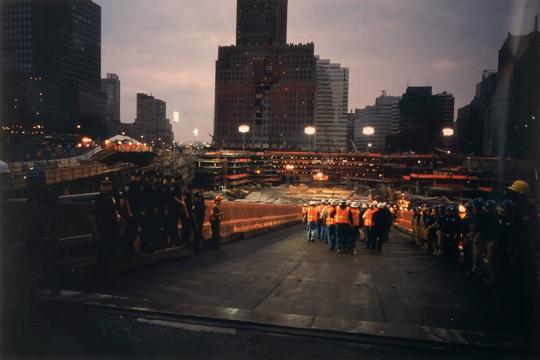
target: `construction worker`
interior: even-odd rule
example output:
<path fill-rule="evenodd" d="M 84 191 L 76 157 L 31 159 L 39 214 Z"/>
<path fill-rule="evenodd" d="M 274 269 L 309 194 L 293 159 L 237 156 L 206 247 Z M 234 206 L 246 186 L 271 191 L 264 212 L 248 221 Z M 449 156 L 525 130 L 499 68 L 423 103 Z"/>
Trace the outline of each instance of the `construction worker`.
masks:
<path fill-rule="evenodd" d="M 323 229 L 322 214 L 325 207 L 325 205 L 326 201 L 324 200 L 320 202 L 320 203 L 317 207 L 318 212 L 319 216 L 317 222 L 317 232 L 318 238 L 319 240 L 323 240 Z"/>
<path fill-rule="evenodd" d="M 346 204 L 346 200 L 341 200 L 338 207 L 336 209 L 335 221 L 336 225 L 337 247 L 337 253 L 343 253 L 347 244 L 347 239 L 350 233 L 350 228 L 352 224 L 352 216 L 350 211 Z"/>
<path fill-rule="evenodd" d="M 351 206 L 352 226 L 351 237 L 351 241 L 350 248 L 354 251 L 357 242 L 359 237 L 361 224 L 361 212 L 359 208 L 359 204 L 355 201 L 356 202 L 352 202 Z"/>
<path fill-rule="evenodd" d="M 364 224 L 364 230 L 366 234 L 366 249 L 370 249 L 375 250 L 376 248 L 376 243 L 377 235 L 374 228 L 373 215 L 379 210 L 376 206 L 376 202 L 370 203 L 370 208 L 366 210 L 363 216 Z"/>
<path fill-rule="evenodd" d="M 220 208 L 222 199 L 220 195 L 216 196 L 209 220 L 211 225 L 212 236 L 211 243 L 211 247 L 216 249 L 221 247 L 220 242 L 220 230 L 221 222 L 223 218 L 223 213 Z"/>
<path fill-rule="evenodd" d="M 304 220 L 307 224 L 307 242 L 314 242 L 317 236 L 318 226 L 318 220 L 320 216 L 318 208 L 315 201 L 310 201 L 309 206 L 306 211 L 304 215 Z"/>
<path fill-rule="evenodd" d="M 337 200 L 332 200 L 329 207 L 325 211 L 324 221 L 327 229 L 327 236 L 328 246 L 329 250 L 334 250 L 336 245 L 336 226 L 335 219 Z"/>
<path fill-rule="evenodd" d="M 510 242 L 510 252 L 511 256 L 509 273 L 511 285 L 509 293 L 515 299 L 519 299 L 519 306 L 516 306 L 516 318 L 524 321 L 525 325 L 534 326 L 538 318 L 537 309 L 537 295 L 536 288 L 537 278 L 536 256 L 538 248 L 539 229 L 538 218 L 538 210 L 532 200 L 530 188 L 528 183 L 522 180 L 517 180 L 507 189 L 506 198 L 514 203 L 513 210 L 515 214 L 515 224 L 512 230 L 512 238 Z"/>
<path fill-rule="evenodd" d="M 331 208 L 330 201 L 325 200 L 324 203 L 321 214 L 320 214 L 322 225 L 322 240 L 326 243 L 328 243 L 329 236 L 328 235 L 328 228 L 326 222 L 326 215 L 330 210 Z"/>

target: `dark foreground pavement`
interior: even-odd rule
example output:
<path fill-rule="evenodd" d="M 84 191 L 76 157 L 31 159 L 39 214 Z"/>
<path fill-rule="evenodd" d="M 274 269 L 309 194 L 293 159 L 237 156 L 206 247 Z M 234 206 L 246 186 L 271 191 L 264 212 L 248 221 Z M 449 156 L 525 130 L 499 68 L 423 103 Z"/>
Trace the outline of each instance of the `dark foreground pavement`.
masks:
<path fill-rule="evenodd" d="M 361 357 L 387 359 L 430 358 L 535 358 L 521 353 L 522 348 L 534 349 L 537 345 L 527 331 L 523 334 L 492 290 L 477 280 L 466 276 L 458 266 L 430 256 L 409 243 L 405 235 L 395 231 L 380 254 L 361 249 L 355 254 L 343 255 L 328 251 L 322 243 L 305 243 L 303 227 L 296 226 L 225 246 L 220 250 L 207 251 L 196 257 L 168 262 L 118 276 L 111 286 L 100 295 L 83 285 L 54 299 L 44 297 L 39 306 L 44 317 L 27 326 L 37 335 L 33 346 L 20 345 L 10 354 L 25 356 L 96 358 L 150 357 L 247 359 L 258 358 L 305 358 L 316 359 Z"/>

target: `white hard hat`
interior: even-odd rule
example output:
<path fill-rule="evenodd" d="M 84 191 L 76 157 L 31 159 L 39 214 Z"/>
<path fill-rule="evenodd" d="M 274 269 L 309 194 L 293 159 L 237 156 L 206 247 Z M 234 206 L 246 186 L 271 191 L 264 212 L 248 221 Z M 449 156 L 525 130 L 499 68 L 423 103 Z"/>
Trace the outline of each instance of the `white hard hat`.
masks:
<path fill-rule="evenodd" d="M 362 209 L 367 209 L 367 204 L 365 203 L 362 204 Z"/>
<path fill-rule="evenodd" d="M 315 201 L 311 201 L 310 200 L 309 205 L 312 206 L 316 205 L 316 202 Z"/>
<path fill-rule="evenodd" d="M 351 207 L 354 208 L 358 208 L 359 206 L 357 202 L 355 201 L 351 203 Z"/>
<path fill-rule="evenodd" d="M 385 206 L 381 203 L 380 203 L 378 204 L 377 205 L 378 208 L 382 208 Z"/>

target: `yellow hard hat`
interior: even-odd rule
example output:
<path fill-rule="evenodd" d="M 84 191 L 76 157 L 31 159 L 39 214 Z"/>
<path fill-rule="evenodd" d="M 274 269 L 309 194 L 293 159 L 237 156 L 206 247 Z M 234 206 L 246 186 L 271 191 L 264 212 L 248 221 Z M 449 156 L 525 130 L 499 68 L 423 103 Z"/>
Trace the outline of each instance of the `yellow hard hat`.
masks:
<path fill-rule="evenodd" d="M 514 192 L 524 195 L 529 195 L 530 193 L 530 187 L 528 183 L 522 180 L 515 180 L 511 186 L 506 189 L 508 189 Z"/>

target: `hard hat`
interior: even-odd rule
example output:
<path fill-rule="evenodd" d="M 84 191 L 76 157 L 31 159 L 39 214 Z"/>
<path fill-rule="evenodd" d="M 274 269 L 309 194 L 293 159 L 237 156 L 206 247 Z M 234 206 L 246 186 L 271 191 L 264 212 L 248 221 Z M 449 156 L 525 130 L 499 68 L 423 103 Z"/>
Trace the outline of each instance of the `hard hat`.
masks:
<path fill-rule="evenodd" d="M 322 203 L 324 205 L 328 204 L 328 201 L 327 200 L 323 200 Z"/>
<path fill-rule="evenodd" d="M 379 208 L 383 208 L 384 207 L 383 203 L 378 203 L 377 206 Z"/>
<path fill-rule="evenodd" d="M 316 204 L 316 202 L 314 201 L 310 201 L 309 204 L 311 206 L 315 206 Z"/>
<path fill-rule="evenodd" d="M 109 177 L 105 177 L 101 180 L 101 184 L 105 185 L 109 185 L 113 183 L 112 182 L 110 178 Z"/>
<path fill-rule="evenodd" d="M 382 203 L 383 206 L 387 206 L 387 203 L 385 202 Z"/>
<path fill-rule="evenodd" d="M 378 203 L 377 199 L 376 201 L 375 199 L 373 202 L 373 205 L 377 205 Z"/>
<path fill-rule="evenodd" d="M 337 201 L 336 200 L 332 200 L 330 204 L 333 206 L 336 206 L 337 205 Z"/>
<path fill-rule="evenodd" d="M 365 203 L 362 204 L 362 209 L 367 209 L 367 204 Z"/>
<path fill-rule="evenodd" d="M 218 194 L 215 198 L 216 203 L 217 201 L 221 201 L 224 199 L 219 195 Z"/>
<path fill-rule="evenodd" d="M 306 207 L 308 206 L 308 203 L 304 203 L 303 206 Z"/>
<path fill-rule="evenodd" d="M 509 187 L 507 189 L 519 194 L 527 196 L 530 194 L 530 187 L 528 183 L 522 180 L 515 180 L 512 185 Z"/>
<path fill-rule="evenodd" d="M 351 203 L 351 207 L 354 208 L 358 208 L 359 206 L 357 202 L 355 201 Z"/>
<path fill-rule="evenodd" d="M 351 200 L 347 200 L 346 203 L 348 205 L 350 205 L 352 203 Z"/>

